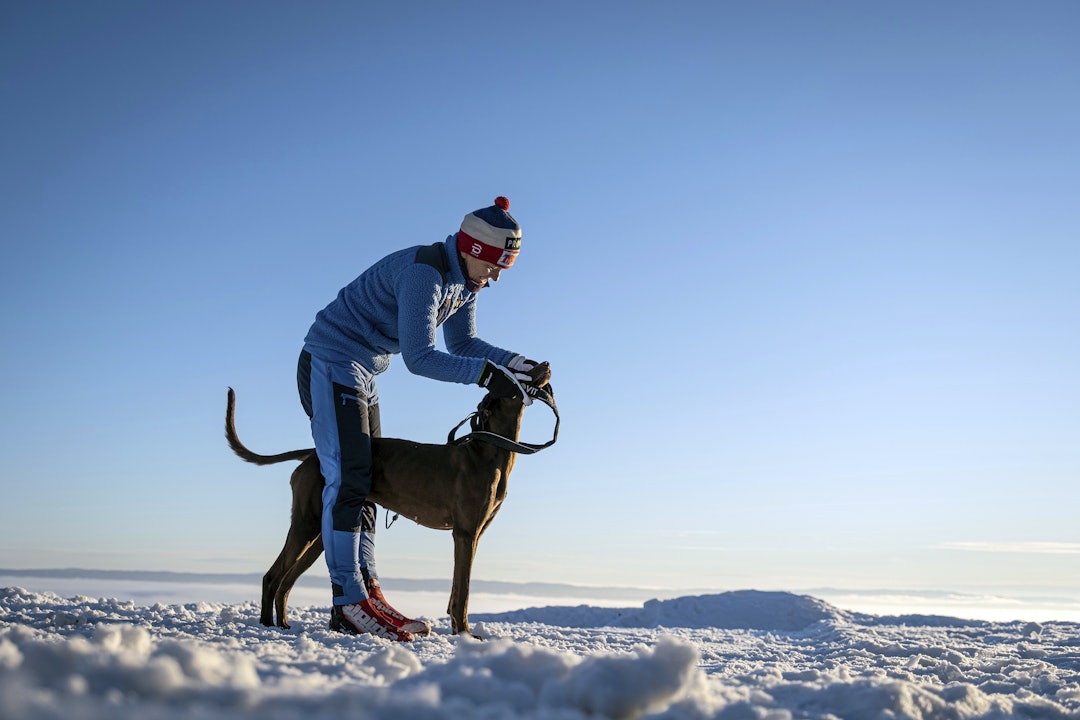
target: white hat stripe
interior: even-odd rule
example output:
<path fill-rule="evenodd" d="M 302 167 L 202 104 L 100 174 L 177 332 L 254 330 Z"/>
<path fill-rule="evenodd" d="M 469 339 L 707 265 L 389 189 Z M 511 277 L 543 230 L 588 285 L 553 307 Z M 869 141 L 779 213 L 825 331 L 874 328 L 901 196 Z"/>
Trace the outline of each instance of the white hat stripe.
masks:
<path fill-rule="evenodd" d="M 482 242 L 487 245 L 503 250 L 511 249 L 515 250 L 520 246 L 521 232 L 520 228 L 499 228 L 489 224 L 474 214 L 466 215 L 461 225 L 460 229 L 471 237 Z"/>

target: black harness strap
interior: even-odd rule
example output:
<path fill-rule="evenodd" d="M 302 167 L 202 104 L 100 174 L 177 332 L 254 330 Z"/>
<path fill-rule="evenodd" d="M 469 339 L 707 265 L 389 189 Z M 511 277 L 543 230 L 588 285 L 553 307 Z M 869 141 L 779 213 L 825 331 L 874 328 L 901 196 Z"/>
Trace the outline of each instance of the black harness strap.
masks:
<path fill-rule="evenodd" d="M 552 439 L 545 443 L 539 444 L 520 442 L 485 430 L 477 429 L 477 412 L 472 413 L 451 430 L 448 436 L 447 444 L 463 444 L 475 439 L 481 440 L 512 452 L 523 454 L 532 454 L 549 447 L 557 441 L 560 419 L 558 411 L 549 385 L 547 390 L 529 387 L 529 395 L 542 402 L 551 409 L 555 417 L 555 425 Z M 472 432 L 455 440 L 454 434 L 466 423 L 471 421 Z"/>

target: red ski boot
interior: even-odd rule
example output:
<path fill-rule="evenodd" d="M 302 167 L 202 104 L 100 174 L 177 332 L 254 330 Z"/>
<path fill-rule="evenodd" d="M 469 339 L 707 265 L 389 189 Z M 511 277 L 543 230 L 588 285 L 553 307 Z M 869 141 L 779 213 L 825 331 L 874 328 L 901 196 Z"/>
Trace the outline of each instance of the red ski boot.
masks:
<path fill-rule="evenodd" d="M 377 578 L 369 578 L 364 581 L 371 605 L 385 618 L 397 628 L 403 632 L 420 635 L 430 633 L 431 627 L 426 621 L 408 618 L 394 608 L 386 601 Z"/>
<path fill-rule="evenodd" d="M 373 606 L 370 598 L 357 603 L 342 606 L 334 605 L 331 609 L 330 629 L 339 632 L 350 634 L 358 634 L 369 633 L 375 636 L 396 641 L 410 641 L 414 639 L 411 633 L 402 629 Z"/>

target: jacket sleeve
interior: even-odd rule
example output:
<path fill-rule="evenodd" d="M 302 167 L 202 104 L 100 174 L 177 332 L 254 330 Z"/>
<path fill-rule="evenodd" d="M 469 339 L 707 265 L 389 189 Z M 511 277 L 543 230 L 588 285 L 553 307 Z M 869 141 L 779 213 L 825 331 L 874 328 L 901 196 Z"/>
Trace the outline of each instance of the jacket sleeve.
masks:
<path fill-rule="evenodd" d="M 414 264 L 405 269 L 397 280 L 396 292 L 398 304 L 398 332 L 402 358 L 410 372 L 437 380 L 465 384 L 475 384 L 482 371 L 486 355 L 478 355 L 471 352 L 460 352 L 461 348 L 485 348 L 498 349 L 474 338 L 479 344 L 451 342 L 449 327 L 446 336 L 448 352 L 439 351 L 436 346 L 437 319 L 443 294 L 442 281 L 437 269 L 421 264 Z M 467 308 L 473 304 L 472 299 L 446 322 L 444 328 L 461 315 L 466 314 Z M 512 354 L 502 351 L 505 355 L 504 362 L 508 362 Z"/>
<path fill-rule="evenodd" d="M 473 357 L 488 360 L 504 366 L 508 363 L 515 353 L 493 345 L 479 338 L 476 333 L 476 316 L 477 298 L 475 295 L 453 315 L 446 320 L 443 326 L 444 338 L 448 351 L 457 356 Z"/>

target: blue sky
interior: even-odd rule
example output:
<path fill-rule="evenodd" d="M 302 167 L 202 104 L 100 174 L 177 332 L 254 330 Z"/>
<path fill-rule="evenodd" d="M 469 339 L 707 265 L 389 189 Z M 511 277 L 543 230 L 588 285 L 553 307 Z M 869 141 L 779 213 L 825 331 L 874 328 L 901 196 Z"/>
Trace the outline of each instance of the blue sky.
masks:
<path fill-rule="evenodd" d="M 0 209 L 4 401 L 0 566 L 262 572 L 278 553 L 288 522 L 288 467 L 253 468 L 232 457 L 221 436 L 226 387 L 236 388 L 240 437 L 267 454 L 311 444 L 295 390 L 295 359 L 313 315 L 367 265 L 394 249 L 444 239 L 467 213 L 507 194 L 525 233 L 520 261 L 480 298 L 479 327 L 486 340 L 552 363 L 563 426 L 557 445 L 516 464 L 508 503 L 480 545 L 476 578 L 710 589 L 1049 587 L 1080 594 L 1080 202 L 1080 4 L 980 2 L 367 3 L 203 2 L 7 2 L 0 12 Z M 380 379 L 384 434 L 436 443 L 480 401 L 480 390 L 410 376 L 399 359 Z M 378 534 L 383 577 L 450 577 L 451 537 L 402 522 Z M 550 438 L 551 414 L 528 410 L 524 439 Z"/>

